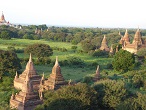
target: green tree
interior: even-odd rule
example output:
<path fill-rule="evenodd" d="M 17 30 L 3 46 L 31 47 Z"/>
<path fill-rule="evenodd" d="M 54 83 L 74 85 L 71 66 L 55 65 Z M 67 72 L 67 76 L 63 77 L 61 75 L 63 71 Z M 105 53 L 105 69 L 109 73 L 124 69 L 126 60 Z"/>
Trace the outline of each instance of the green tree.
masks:
<path fill-rule="evenodd" d="M 118 71 L 125 71 L 132 70 L 134 67 L 135 63 L 135 59 L 134 54 L 132 54 L 129 52 L 125 50 L 122 50 L 122 49 L 116 53 L 114 57 L 114 59 L 112 63 L 114 69 Z"/>
<path fill-rule="evenodd" d="M 32 35 L 27 33 L 23 36 L 23 39 L 33 39 Z"/>
<path fill-rule="evenodd" d="M 146 57 L 146 48 L 140 48 L 142 49 L 138 50 L 137 54 L 138 56 L 142 56 Z"/>
<path fill-rule="evenodd" d="M 8 31 L 2 31 L 0 37 L 3 39 L 11 39 L 10 34 Z"/>
<path fill-rule="evenodd" d="M 57 109 L 62 110 L 96 110 L 98 106 L 97 103 L 96 97 L 97 93 L 94 89 L 90 87 L 86 84 L 80 84 L 82 83 L 72 86 L 68 86 L 62 87 L 63 88 L 56 90 L 58 91 L 52 91 L 54 92 L 48 91 L 46 92 L 44 102 L 43 107 L 38 106 L 40 107 L 38 108 L 43 108 L 49 110 L 59 110 Z"/>
<path fill-rule="evenodd" d="M 21 68 L 21 66 L 19 58 L 18 58 L 16 53 L 12 51 L 6 51 L 0 50 L 0 77 L 2 77 L 4 75 L 8 75 L 8 73 L 13 76 L 15 75 L 16 71 L 20 70 Z"/>
<path fill-rule="evenodd" d="M 93 46 L 90 39 L 86 39 L 82 41 L 81 44 L 83 51 L 88 52 L 91 50 L 94 50 L 95 48 L 94 44 Z"/>
<path fill-rule="evenodd" d="M 125 99 L 126 99 L 127 94 L 127 90 L 126 90 L 124 82 L 120 81 L 110 80 L 103 80 L 105 81 L 98 82 L 95 84 L 94 85 L 95 90 L 97 91 L 98 95 L 97 100 L 98 98 L 99 105 L 101 109 L 114 109 Z"/>
<path fill-rule="evenodd" d="M 18 90 L 14 89 L 13 82 L 14 78 L 5 76 L 5 77 L 2 78 L 2 80 L 0 80 L 0 110 L 10 110 L 10 108 L 9 101 L 12 94 L 12 93 L 16 93 L 17 91 Z"/>
<path fill-rule="evenodd" d="M 37 58 L 44 57 L 48 57 L 52 55 L 53 54 L 53 50 L 52 49 L 49 45 L 45 44 L 34 44 L 27 46 L 24 51 L 24 52 L 30 54 L 28 53 L 34 54 L 32 55 L 39 57 Z"/>
<path fill-rule="evenodd" d="M 116 110 L 146 110 L 146 94 L 142 94 L 138 92 L 136 95 L 136 97 L 132 97 L 127 99 L 123 102 L 122 102 L 117 106 Z"/>

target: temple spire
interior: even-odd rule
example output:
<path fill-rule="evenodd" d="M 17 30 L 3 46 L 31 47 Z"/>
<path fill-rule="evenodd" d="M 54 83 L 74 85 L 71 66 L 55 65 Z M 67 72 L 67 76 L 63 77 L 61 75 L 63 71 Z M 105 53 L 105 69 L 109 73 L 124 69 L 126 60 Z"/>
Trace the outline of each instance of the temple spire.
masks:
<path fill-rule="evenodd" d="M 15 79 L 18 78 L 19 78 L 17 71 L 16 72 Z"/>
<path fill-rule="evenodd" d="M 99 66 L 98 64 L 96 71 L 95 76 L 94 74 L 93 81 L 97 82 L 96 81 L 100 80 L 100 73 Z"/>
<path fill-rule="evenodd" d="M 133 40 L 133 44 L 135 44 L 142 45 L 143 43 L 142 44 L 142 39 L 139 27 L 138 28 L 136 32 Z"/>
<path fill-rule="evenodd" d="M 30 52 L 29 62 L 32 62 L 32 57 Z"/>
<path fill-rule="evenodd" d="M 29 60 L 26 66 L 26 70 L 31 71 L 29 70 L 34 71 L 35 71 L 34 66 L 32 60 L 32 56 L 30 52 L 30 55 Z"/>
<path fill-rule="evenodd" d="M 55 65 L 59 65 L 58 60 L 58 56 L 56 56 L 56 60 Z"/>
<path fill-rule="evenodd" d="M 110 52 L 112 55 L 114 53 L 113 46 L 114 45 L 111 45 Z"/>
<path fill-rule="evenodd" d="M 2 10 L 2 14 L 0 19 L 0 23 L 6 23 L 6 21 Z"/>
<path fill-rule="evenodd" d="M 42 80 L 44 80 L 44 71 L 41 79 Z"/>
<path fill-rule="evenodd" d="M 123 42 L 130 43 L 129 34 L 128 35 L 128 30 L 126 29 L 123 39 Z"/>
<path fill-rule="evenodd" d="M 117 44 L 116 49 L 116 53 L 120 50 L 118 49 L 119 47 Z"/>
<path fill-rule="evenodd" d="M 96 70 L 96 74 L 99 74 L 99 65 L 98 65 Z"/>

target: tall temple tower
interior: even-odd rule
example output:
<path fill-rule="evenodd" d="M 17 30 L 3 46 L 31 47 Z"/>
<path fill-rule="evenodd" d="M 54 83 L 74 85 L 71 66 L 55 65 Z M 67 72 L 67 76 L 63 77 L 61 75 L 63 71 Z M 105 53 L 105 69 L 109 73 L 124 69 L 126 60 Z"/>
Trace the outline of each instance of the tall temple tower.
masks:
<path fill-rule="evenodd" d="M 0 23 L 7 23 L 4 16 L 3 11 L 0 19 Z"/>
<path fill-rule="evenodd" d="M 135 44 L 142 45 L 143 44 L 142 41 L 141 34 L 139 28 L 138 28 L 136 32 L 132 43 Z"/>
<path fill-rule="evenodd" d="M 61 88 L 59 87 L 67 84 L 67 83 L 64 79 L 62 73 L 61 75 L 61 70 L 60 66 L 58 62 L 58 57 L 56 57 L 56 61 L 54 66 L 52 70 L 52 73 L 51 73 L 49 78 L 47 79 L 49 80 L 45 80 L 43 86 L 45 90 L 55 90 L 59 88 Z"/>
<path fill-rule="evenodd" d="M 125 34 L 123 38 L 124 42 L 129 43 L 130 43 L 130 40 L 127 28 Z"/>
<path fill-rule="evenodd" d="M 109 51 L 109 47 L 107 46 L 107 42 L 105 34 L 101 44 L 100 50 L 102 50 Z"/>
<path fill-rule="evenodd" d="M 25 69 L 21 75 L 19 77 L 17 73 L 16 74 L 14 81 L 14 86 L 16 89 L 20 89 L 21 91 L 22 87 L 22 86 L 25 81 L 26 75 L 28 74 L 32 82 L 33 88 L 34 90 L 38 90 L 39 89 L 40 79 L 41 81 L 41 76 L 37 75 L 36 71 L 33 64 L 31 54 L 30 55 L 29 60 L 27 64 Z"/>
<path fill-rule="evenodd" d="M 128 31 L 127 28 L 123 37 L 121 37 L 120 44 L 125 44 L 123 43 L 129 44 L 130 42 L 129 33 L 128 35 Z"/>
<path fill-rule="evenodd" d="M 29 73 L 26 73 L 26 76 L 23 84 L 22 85 L 22 89 L 19 93 L 14 95 L 13 93 L 10 99 L 10 106 L 12 109 L 25 110 L 34 110 L 34 108 L 38 105 L 43 103 L 42 99 L 40 96 L 39 98 L 38 91 L 35 92 L 33 89 L 32 80 L 31 81 Z"/>

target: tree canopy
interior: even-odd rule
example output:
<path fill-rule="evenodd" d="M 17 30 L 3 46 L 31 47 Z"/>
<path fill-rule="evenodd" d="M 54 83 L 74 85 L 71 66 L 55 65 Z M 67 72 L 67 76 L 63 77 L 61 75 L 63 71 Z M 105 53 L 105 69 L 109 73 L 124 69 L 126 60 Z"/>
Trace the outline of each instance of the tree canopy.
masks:
<path fill-rule="evenodd" d="M 95 49 L 95 45 L 93 45 L 90 39 L 86 39 L 82 41 L 81 44 L 82 48 L 85 52 L 89 52 L 90 50 L 94 50 Z"/>
<path fill-rule="evenodd" d="M 28 53 L 29 55 L 29 53 L 34 54 L 32 55 L 39 57 L 37 58 L 44 57 L 48 57 L 52 55 L 53 54 L 53 50 L 52 49 L 49 45 L 43 44 L 34 44 L 27 46 L 24 51 L 26 52 L 24 53 Z"/>
<path fill-rule="evenodd" d="M 135 63 L 135 59 L 134 54 L 132 54 L 129 52 L 125 50 L 122 49 L 116 53 L 114 57 L 114 59 L 112 63 L 114 69 L 118 71 L 125 71 L 132 70 L 134 67 Z"/>
<path fill-rule="evenodd" d="M 142 48 L 138 50 L 137 54 L 138 56 L 142 56 L 146 57 L 146 48 Z"/>
<path fill-rule="evenodd" d="M 46 92 L 43 106 L 36 108 L 39 110 L 40 108 L 50 110 L 59 110 L 57 109 L 62 110 L 84 110 L 91 109 L 89 110 L 93 109 L 93 110 L 97 109 L 97 104 L 96 97 L 97 93 L 94 89 L 90 87 L 86 84 L 78 84 L 74 86 L 69 86 L 61 87 L 63 88 L 56 90 L 58 91 L 52 91 L 54 92 L 48 91 Z"/>
<path fill-rule="evenodd" d="M 128 93 L 125 87 L 125 86 L 124 82 L 120 81 L 110 80 L 106 80 L 104 81 L 98 82 L 94 84 L 94 87 L 98 94 L 99 94 L 97 98 L 99 103 L 100 108 L 105 110 L 106 109 L 115 109 L 125 98 L 126 100 L 127 93 Z"/>
<path fill-rule="evenodd" d="M 21 66 L 19 58 L 18 58 L 16 53 L 12 51 L 8 51 L 0 50 L 0 77 L 2 77 L 4 75 L 8 75 L 8 73 L 13 76 L 15 75 L 16 71 L 20 70 L 21 68 Z"/>

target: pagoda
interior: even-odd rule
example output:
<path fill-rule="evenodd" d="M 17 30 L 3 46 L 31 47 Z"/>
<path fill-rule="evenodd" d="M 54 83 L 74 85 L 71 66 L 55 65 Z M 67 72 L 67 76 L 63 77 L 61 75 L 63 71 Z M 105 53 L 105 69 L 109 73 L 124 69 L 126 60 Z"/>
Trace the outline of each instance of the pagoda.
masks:
<path fill-rule="evenodd" d="M 34 110 L 34 108 L 38 105 L 43 103 L 42 97 L 39 97 L 38 91 L 35 92 L 33 89 L 33 85 L 32 84 L 33 80 L 31 80 L 29 73 L 26 73 L 26 76 L 24 82 L 23 82 L 21 91 L 17 94 L 16 92 L 15 96 L 13 93 L 10 99 L 10 105 L 11 109 L 26 110 Z"/>
<path fill-rule="evenodd" d="M 4 16 L 3 11 L 0 19 L 0 23 L 7 23 Z"/>
<path fill-rule="evenodd" d="M 31 54 L 30 55 L 29 60 L 27 64 L 25 69 L 22 74 L 18 76 L 17 71 L 16 74 L 14 81 L 14 86 L 16 89 L 20 89 L 21 91 L 23 83 L 25 82 L 26 76 L 28 74 L 32 82 L 33 88 L 34 90 L 38 90 L 39 89 L 40 79 L 41 81 L 41 76 L 37 75 L 36 71 L 33 64 Z"/>
<path fill-rule="evenodd" d="M 99 66 L 98 64 L 96 71 L 95 76 L 94 74 L 93 81 L 95 82 L 100 80 L 100 73 Z"/>
<path fill-rule="evenodd" d="M 106 37 L 105 34 L 101 44 L 100 50 L 109 51 L 110 50 L 108 46 L 107 45 Z"/>
<path fill-rule="evenodd" d="M 137 51 L 142 48 L 146 48 L 146 43 L 144 42 L 143 42 L 141 34 L 139 28 L 138 28 L 136 32 L 132 43 L 130 43 L 124 42 L 122 46 L 122 49 L 126 50 L 132 53 L 137 54 Z"/>
<path fill-rule="evenodd" d="M 64 79 L 62 73 L 61 75 L 61 70 L 60 66 L 58 62 L 58 57 L 56 57 L 56 61 L 54 66 L 52 70 L 52 73 L 51 73 L 49 78 L 48 79 L 44 81 L 43 88 L 46 90 L 55 90 L 60 88 L 61 86 L 66 85 L 67 85 L 67 83 Z"/>
<path fill-rule="evenodd" d="M 125 42 L 127 44 L 131 43 L 130 42 L 129 33 L 128 35 L 128 31 L 127 28 L 123 37 L 121 37 L 120 44 L 123 44 Z"/>
<path fill-rule="evenodd" d="M 138 44 L 139 46 L 143 44 L 141 34 L 139 28 L 138 28 L 135 34 L 132 44 Z"/>

